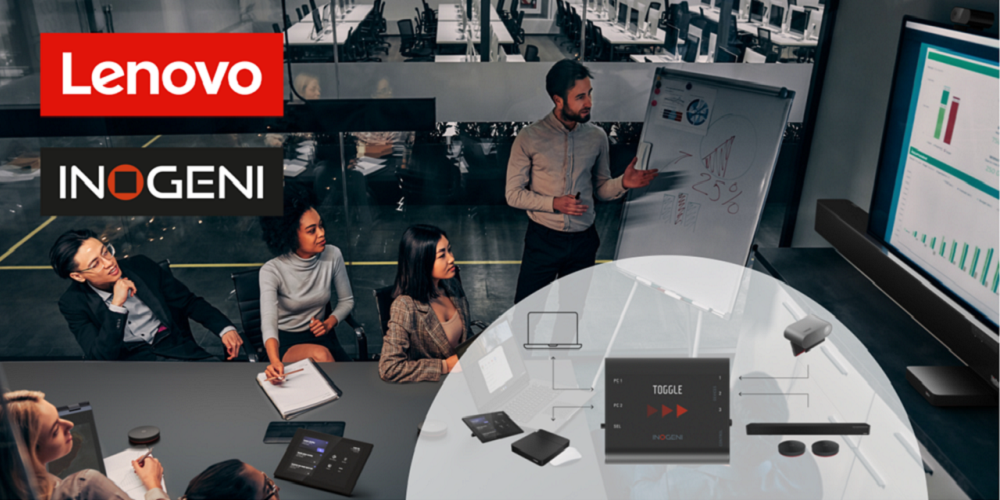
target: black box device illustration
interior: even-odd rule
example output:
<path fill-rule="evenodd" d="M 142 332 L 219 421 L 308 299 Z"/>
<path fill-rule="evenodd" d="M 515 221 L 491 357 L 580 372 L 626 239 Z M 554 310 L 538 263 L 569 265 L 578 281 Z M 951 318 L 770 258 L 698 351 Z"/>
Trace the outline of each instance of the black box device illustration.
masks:
<path fill-rule="evenodd" d="M 729 464 L 730 426 L 729 360 L 725 358 L 608 358 L 606 362 L 605 413 L 606 463 L 656 463 Z"/>

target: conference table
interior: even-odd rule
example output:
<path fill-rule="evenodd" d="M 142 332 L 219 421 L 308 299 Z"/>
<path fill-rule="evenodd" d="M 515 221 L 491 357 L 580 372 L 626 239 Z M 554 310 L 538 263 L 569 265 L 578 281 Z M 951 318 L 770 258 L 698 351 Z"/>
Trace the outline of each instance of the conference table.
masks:
<path fill-rule="evenodd" d="M 34 389 L 46 393 L 46 400 L 58 406 L 87 401 L 92 405 L 103 456 L 107 457 L 128 448 L 127 432 L 141 425 L 159 426 L 162 438 L 155 444 L 154 456 L 162 462 L 167 490 L 172 499 L 181 497 L 191 479 L 212 464 L 236 457 L 273 477 L 287 445 L 262 443 L 268 423 L 282 419 L 254 378 L 267 366 L 261 363 L 183 363 L 68 361 L 60 362 L 3 362 L 10 390 Z M 343 398 L 297 416 L 294 421 L 345 421 L 345 437 L 375 445 L 354 491 L 354 497 L 404 499 L 413 452 L 418 440 L 418 428 L 438 390 L 440 383 L 391 384 L 380 380 L 376 361 L 319 364 L 343 392 Z M 275 478 L 283 499 L 329 498 L 336 495 Z M 466 430 L 453 429 L 461 435 Z"/>
<path fill-rule="evenodd" d="M 288 45 L 311 45 L 332 44 L 334 39 L 332 26 L 325 26 L 323 34 L 319 37 L 314 36 L 314 27 L 311 14 L 304 17 L 287 30 Z M 373 10 L 373 4 L 354 5 L 345 10 L 344 15 L 335 17 L 336 37 L 338 46 L 343 45 L 347 39 L 351 30 L 357 30 L 360 25 Z"/>

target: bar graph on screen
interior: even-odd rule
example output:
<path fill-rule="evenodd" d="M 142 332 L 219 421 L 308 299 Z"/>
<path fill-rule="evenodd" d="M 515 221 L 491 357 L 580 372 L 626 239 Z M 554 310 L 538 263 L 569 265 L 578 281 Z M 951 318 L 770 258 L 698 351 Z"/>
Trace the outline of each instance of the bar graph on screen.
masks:
<path fill-rule="evenodd" d="M 942 236 L 930 236 L 925 233 L 904 229 L 905 233 L 912 234 L 913 238 L 929 250 L 930 254 L 951 264 L 957 266 L 959 270 L 978 282 L 981 286 L 986 287 L 994 294 L 998 294 L 998 284 L 1000 284 L 1000 264 L 994 247 L 980 247 L 966 242 L 962 242 Z"/>

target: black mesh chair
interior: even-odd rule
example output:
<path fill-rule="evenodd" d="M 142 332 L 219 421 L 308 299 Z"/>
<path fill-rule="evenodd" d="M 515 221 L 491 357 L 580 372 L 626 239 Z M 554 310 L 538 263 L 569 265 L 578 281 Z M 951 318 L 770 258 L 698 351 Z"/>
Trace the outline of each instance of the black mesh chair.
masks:
<path fill-rule="evenodd" d="M 300 8 L 295 8 L 296 13 L 299 21 L 301 21 L 303 17 L 303 15 Z"/>
<path fill-rule="evenodd" d="M 400 54 L 408 58 L 407 61 L 433 61 L 433 51 L 426 40 L 419 38 L 414 32 L 412 20 L 404 19 L 397 22 L 401 38 Z"/>
<path fill-rule="evenodd" d="M 538 55 L 538 47 L 531 45 L 527 45 L 524 52 L 524 58 L 526 62 L 540 62 Z"/>
<path fill-rule="evenodd" d="M 292 26 L 291 17 L 287 14 L 285 14 L 284 17 L 285 28 L 286 30 Z"/>
<path fill-rule="evenodd" d="M 273 23 L 272 25 L 272 29 L 274 32 L 275 33 L 280 33 L 282 32 L 280 27 L 278 23 Z"/>
<path fill-rule="evenodd" d="M 772 52 L 771 31 L 767 29 L 762 27 L 758 27 L 757 46 L 763 54 L 769 54 Z"/>
<path fill-rule="evenodd" d="M 241 353 L 232 361 L 239 361 L 247 359 L 248 361 L 250 351 L 247 337 L 238 331 L 237 332 L 241 337 L 244 344 L 241 348 Z M 163 272 L 172 276 L 169 258 L 158 262 L 158 265 Z"/>
<path fill-rule="evenodd" d="M 259 269 L 252 269 L 231 274 L 235 288 L 240 318 L 243 328 L 242 334 L 250 362 L 269 362 L 268 356 L 264 344 L 261 331 Z M 368 352 L 367 339 L 363 327 L 354 320 L 351 315 L 343 320 L 354 331 L 357 351 L 357 355 L 355 359 L 360 361 L 369 359 Z M 338 340 L 335 344 L 339 352 L 332 353 L 336 361 L 350 361 Z M 327 304 L 326 314 L 328 317 L 332 310 L 331 304 Z M 336 338 L 336 331 L 328 333 Z"/>
<path fill-rule="evenodd" d="M 307 16 L 311 13 L 307 4 L 303 4 L 301 7 L 301 8 L 303 15 L 303 16 Z"/>

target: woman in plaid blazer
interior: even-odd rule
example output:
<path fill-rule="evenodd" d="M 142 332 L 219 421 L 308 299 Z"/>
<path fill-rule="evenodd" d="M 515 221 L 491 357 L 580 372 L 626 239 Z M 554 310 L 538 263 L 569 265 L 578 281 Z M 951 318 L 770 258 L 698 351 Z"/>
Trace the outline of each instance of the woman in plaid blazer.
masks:
<path fill-rule="evenodd" d="M 379 366 L 380 376 L 384 381 L 399 382 L 438 381 L 442 375 L 452 370 L 459 360 L 453 349 L 468 338 L 470 332 L 469 305 L 457 276 L 458 269 L 445 232 L 437 227 L 426 225 L 414 225 L 405 231 L 401 240 L 393 302 Z"/>

